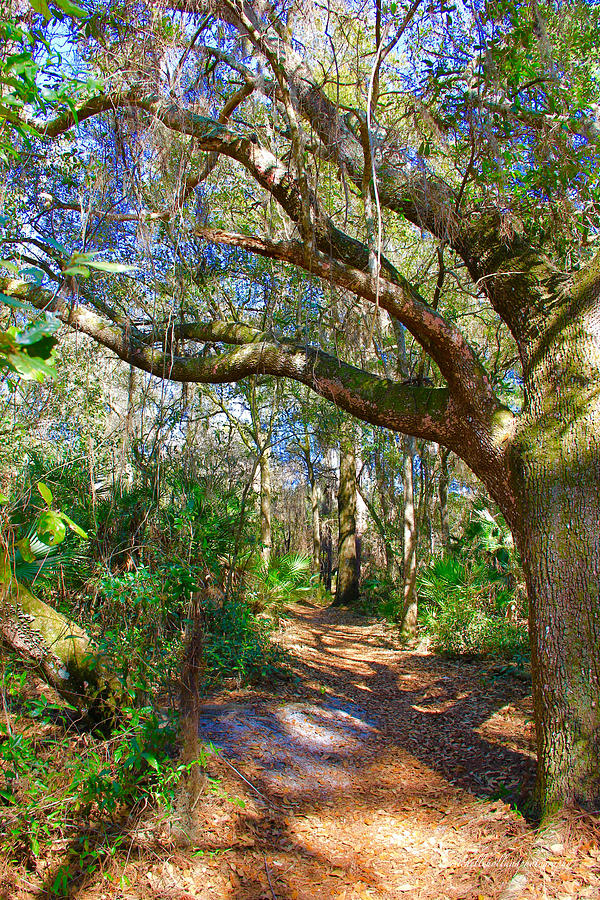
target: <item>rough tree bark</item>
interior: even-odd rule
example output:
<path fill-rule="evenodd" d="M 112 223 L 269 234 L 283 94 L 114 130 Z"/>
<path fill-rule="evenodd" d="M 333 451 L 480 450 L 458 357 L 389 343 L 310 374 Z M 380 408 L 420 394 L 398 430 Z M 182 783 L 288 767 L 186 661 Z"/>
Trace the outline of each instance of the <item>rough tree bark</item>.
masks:
<path fill-rule="evenodd" d="M 414 494 L 414 461 L 416 449 L 416 443 L 414 437 L 406 437 L 403 442 L 404 455 L 403 466 L 403 514 L 404 532 L 403 555 L 403 604 L 400 622 L 402 636 L 406 639 L 414 638 L 417 630 L 418 605 L 416 587 L 417 561 L 417 533 Z"/>
<path fill-rule="evenodd" d="M 527 403 L 510 450 L 510 467 L 518 503 L 518 521 L 513 520 L 513 531 L 523 564 L 529 594 L 533 689 L 539 760 L 537 794 L 548 812 L 566 802 L 579 802 L 592 808 L 600 803 L 600 316 L 597 303 L 600 286 L 600 265 L 595 266 L 567 296 L 551 298 L 552 313 L 538 319 L 536 340 L 529 345 L 525 368 Z"/>
<path fill-rule="evenodd" d="M 202 758 L 202 746 L 199 735 L 199 722 L 201 677 L 205 669 L 204 635 L 205 631 L 205 619 L 202 601 L 202 591 L 208 597 L 206 583 L 201 591 L 195 591 L 191 593 L 180 682 L 179 708 L 180 712 L 180 728 L 182 743 L 182 762 L 187 768 L 180 800 L 181 811 L 186 819 L 185 824 L 189 829 L 196 824 L 194 813 L 197 807 L 199 797 L 206 787 L 206 777 L 199 762 Z"/>
<path fill-rule="evenodd" d="M 360 576 L 356 537 L 356 500 L 357 496 L 356 469 L 352 424 L 345 420 L 340 427 L 339 451 L 340 455 L 338 501 L 339 536 L 338 541 L 338 570 L 334 606 L 351 606 L 357 603 L 359 596 L 359 582 Z"/>

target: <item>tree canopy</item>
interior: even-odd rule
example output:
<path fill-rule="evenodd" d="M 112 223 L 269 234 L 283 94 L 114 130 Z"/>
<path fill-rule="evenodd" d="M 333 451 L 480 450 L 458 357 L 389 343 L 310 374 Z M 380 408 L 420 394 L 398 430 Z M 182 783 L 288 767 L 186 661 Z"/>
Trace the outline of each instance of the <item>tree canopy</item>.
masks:
<path fill-rule="evenodd" d="M 83 34 L 50 27 L 47 40 L 77 74 L 66 109 L 18 110 L 15 120 L 33 135 L 8 175 L 2 243 L 13 265 L 29 265 L 31 274 L 4 280 L 5 295 L 48 311 L 154 377 L 180 382 L 222 383 L 265 374 L 298 380 L 356 418 L 451 448 L 483 480 L 513 529 L 529 582 L 541 797 L 547 807 L 576 798 L 597 802 L 600 780 L 599 660 L 594 636 L 598 602 L 597 488 L 599 483 L 598 187 L 598 101 L 600 10 L 581 2 L 396 3 L 317 3 L 184 2 L 90 10 Z M 582 656 L 587 667 L 583 682 L 577 667 Z"/>

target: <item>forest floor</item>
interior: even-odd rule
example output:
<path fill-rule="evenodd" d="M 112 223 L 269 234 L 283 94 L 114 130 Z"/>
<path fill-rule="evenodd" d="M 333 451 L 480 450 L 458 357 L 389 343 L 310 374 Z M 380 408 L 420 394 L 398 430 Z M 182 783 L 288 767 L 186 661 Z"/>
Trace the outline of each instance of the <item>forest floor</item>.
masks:
<path fill-rule="evenodd" d="M 529 686 L 517 670 L 488 661 L 448 661 L 419 650 L 402 651 L 391 628 L 337 609 L 295 606 L 283 624 L 278 640 L 291 652 L 295 678 L 272 689 L 223 691 L 202 705 L 200 738 L 219 749 L 208 761 L 208 774 L 221 780 L 219 789 L 198 800 L 186 841 L 178 824 L 143 818 L 128 827 L 124 851 L 98 878 L 83 880 L 70 896 L 79 900 L 320 900 L 415 898 L 458 900 L 600 898 L 600 820 L 582 813 L 563 821 L 562 833 L 543 836 L 517 811 L 535 774 Z M 22 890 L 19 897 L 38 898 L 46 895 Z"/>

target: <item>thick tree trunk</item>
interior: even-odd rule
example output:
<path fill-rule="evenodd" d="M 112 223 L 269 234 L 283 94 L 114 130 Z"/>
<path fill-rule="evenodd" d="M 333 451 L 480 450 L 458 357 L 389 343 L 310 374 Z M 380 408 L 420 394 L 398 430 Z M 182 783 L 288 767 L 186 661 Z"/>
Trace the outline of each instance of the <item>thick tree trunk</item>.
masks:
<path fill-rule="evenodd" d="M 340 440 L 340 460 L 338 502 L 339 530 L 338 549 L 338 571 L 334 606 L 349 606 L 357 603 L 359 596 L 359 563 L 357 553 L 356 530 L 356 505 L 357 491 L 356 466 L 351 423 L 344 422 L 341 427 Z"/>
<path fill-rule="evenodd" d="M 310 484 L 311 517 L 312 525 L 312 544 L 313 548 L 312 557 L 312 567 L 314 573 L 319 574 L 320 570 L 321 546 L 321 533 L 319 504 L 320 500 L 320 492 L 318 486 L 314 480 Z"/>
<path fill-rule="evenodd" d="M 449 520 L 448 499 L 449 480 L 448 459 L 451 452 L 442 446 L 440 449 L 440 472 L 438 488 L 438 493 L 440 517 L 440 535 L 443 548 L 447 550 L 449 546 L 450 536 Z"/>
<path fill-rule="evenodd" d="M 403 604 L 401 620 L 401 632 L 406 639 L 416 636 L 418 608 L 416 586 L 417 560 L 417 534 L 414 495 L 414 471 L 415 439 L 407 436 L 404 440 L 404 458 L 403 477 L 404 495 L 403 499 L 404 511 L 403 594 Z"/>
<path fill-rule="evenodd" d="M 265 447 L 260 457 L 259 465 L 260 471 L 260 536 L 261 544 L 260 553 L 263 564 L 268 569 L 271 557 L 272 541 L 271 514 L 271 480 L 270 457 L 270 447 Z"/>
<path fill-rule="evenodd" d="M 537 794 L 543 811 L 550 812 L 562 805 L 577 802 L 594 808 L 600 805 L 600 327 L 590 312 L 574 316 L 571 310 L 565 327 L 546 334 L 526 364 L 526 405 L 513 446 L 511 461 L 516 496 L 520 498 L 519 522 L 514 529 L 528 586 L 532 656 L 532 676 L 538 752 Z"/>
<path fill-rule="evenodd" d="M 69 702 L 79 707 L 86 707 L 91 717 L 96 721 L 111 719 L 118 715 L 122 699 L 117 682 L 108 675 L 86 632 L 59 612 L 33 595 L 28 589 L 13 580 L 5 554 L 0 559 L 0 640 L 15 652 L 61 695 Z"/>

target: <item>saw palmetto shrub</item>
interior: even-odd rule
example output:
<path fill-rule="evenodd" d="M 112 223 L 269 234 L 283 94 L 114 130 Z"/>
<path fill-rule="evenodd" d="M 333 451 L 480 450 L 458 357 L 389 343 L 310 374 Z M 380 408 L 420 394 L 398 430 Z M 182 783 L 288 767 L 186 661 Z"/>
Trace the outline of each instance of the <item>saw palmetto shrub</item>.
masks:
<path fill-rule="evenodd" d="M 512 614 L 516 607 L 515 593 L 505 575 L 495 567 L 480 559 L 464 559 L 450 554 L 438 558 L 419 575 L 418 586 L 421 624 L 430 636 L 432 649 L 452 655 L 474 655 L 487 654 L 505 657 L 522 656 L 528 648 L 528 637 L 525 622 Z"/>

